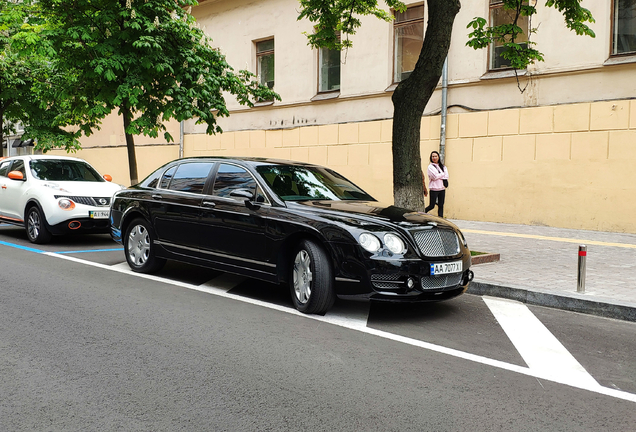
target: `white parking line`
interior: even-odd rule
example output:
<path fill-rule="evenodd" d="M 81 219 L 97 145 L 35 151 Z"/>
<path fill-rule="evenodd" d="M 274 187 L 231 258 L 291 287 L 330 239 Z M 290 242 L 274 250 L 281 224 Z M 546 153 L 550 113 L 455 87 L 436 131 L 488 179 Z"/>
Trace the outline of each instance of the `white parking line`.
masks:
<path fill-rule="evenodd" d="M 539 372 L 546 376 L 550 376 L 554 379 L 558 378 L 573 382 L 579 382 L 588 386 L 598 386 L 599 384 L 567 350 L 545 326 L 529 309 L 526 305 L 515 301 L 484 296 L 483 299 L 509 338 L 531 370 Z"/>
<path fill-rule="evenodd" d="M 192 284 L 166 279 L 156 276 L 131 272 L 124 269 L 119 265 L 113 266 L 92 262 L 74 257 L 47 252 L 46 255 L 108 270 L 129 274 L 133 276 L 207 293 L 247 303 L 290 314 L 307 319 L 323 322 L 391 340 L 470 361 L 553 382 L 636 403 L 636 395 L 626 392 L 601 386 L 593 383 L 574 380 L 567 376 L 555 376 L 542 370 L 536 370 L 472 354 L 449 348 L 394 334 L 366 327 L 366 318 L 362 319 L 343 319 L 338 313 L 321 316 L 303 314 L 292 308 L 232 294 L 221 289 Z"/>
<path fill-rule="evenodd" d="M 247 279 L 247 278 L 229 273 L 225 273 L 201 285 L 203 287 L 213 288 L 221 290 L 227 292 Z"/>

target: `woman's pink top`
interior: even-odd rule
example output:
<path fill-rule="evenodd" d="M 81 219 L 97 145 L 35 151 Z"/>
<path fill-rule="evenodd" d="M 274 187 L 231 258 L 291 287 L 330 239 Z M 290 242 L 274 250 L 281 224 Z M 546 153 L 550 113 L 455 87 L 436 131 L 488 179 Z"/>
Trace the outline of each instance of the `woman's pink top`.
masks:
<path fill-rule="evenodd" d="M 433 190 L 438 191 L 445 189 L 442 179 L 449 179 L 447 167 L 445 165 L 442 173 L 441 169 L 438 164 L 430 163 L 427 171 L 429 179 L 429 190 Z"/>

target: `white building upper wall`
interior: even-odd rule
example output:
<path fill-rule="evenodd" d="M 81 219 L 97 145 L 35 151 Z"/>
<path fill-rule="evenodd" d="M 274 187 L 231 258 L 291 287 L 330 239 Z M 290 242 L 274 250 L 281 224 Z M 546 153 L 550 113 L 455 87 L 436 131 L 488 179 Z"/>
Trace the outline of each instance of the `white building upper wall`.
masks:
<path fill-rule="evenodd" d="M 290 117 L 310 118 L 318 124 L 327 122 L 385 118 L 391 116 L 389 87 L 393 80 L 393 25 L 373 17 L 361 17 L 362 25 L 352 37 L 353 47 L 341 54 L 341 84 L 339 97 L 328 103 L 311 102 L 318 92 L 318 52 L 307 45 L 306 32 L 311 32 L 314 26 L 307 20 L 297 21 L 299 6 L 298 0 L 208 0 L 192 10 L 194 15 L 235 69 L 246 69 L 256 73 L 255 41 L 273 37 L 275 41 L 275 89 L 282 98 L 266 111 L 261 108 L 249 110 L 228 97 L 228 107 L 248 118 L 267 117 L 259 120 L 262 126 L 275 127 L 280 120 L 272 120 L 277 107 L 291 112 Z M 479 109 L 492 109 L 515 106 L 532 106 L 631 97 L 636 97 L 636 82 L 633 78 L 635 62 L 625 65 L 604 65 L 610 56 L 612 0 L 583 0 L 582 5 L 591 10 L 596 22 L 590 24 L 597 37 L 580 36 L 566 28 L 563 15 L 553 8 L 546 8 L 544 0 L 537 4 L 538 14 L 532 18 L 531 27 L 539 29 L 531 38 L 546 60 L 529 67 L 528 75 L 520 77 L 520 87 L 528 86 L 523 93 L 519 91 L 514 76 L 493 79 L 492 73 L 488 73 L 489 57 L 488 49 L 476 50 L 466 46 L 469 30 L 466 25 L 477 15 L 488 19 L 489 9 L 488 0 L 464 1 L 455 21 L 449 54 L 449 104 Z M 371 97 L 389 99 L 380 103 L 356 103 L 350 107 L 340 106 L 360 97 Z M 424 111 L 431 114 L 439 109 L 439 95 L 435 94 Z M 421 1 L 406 1 L 407 5 L 425 4 Z M 221 119 L 222 126 L 231 124 L 233 120 Z M 354 106 L 365 111 L 352 111 Z M 324 110 L 333 110 L 331 115 Z"/>

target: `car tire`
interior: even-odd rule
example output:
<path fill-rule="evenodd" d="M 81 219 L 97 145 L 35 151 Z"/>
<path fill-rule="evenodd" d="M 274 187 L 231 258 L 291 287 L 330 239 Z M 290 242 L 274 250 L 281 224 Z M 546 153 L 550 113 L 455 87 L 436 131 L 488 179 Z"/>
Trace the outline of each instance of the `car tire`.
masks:
<path fill-rule="evenodd" d="M 137 218 L 130 223 L 126 231 L 124 238 L 124 250 L 127 261 L 130 267 L 134 272 L 145 273 L 153 273 L 161 269 L 165 265 L 166 259 L 156 257 L 153 241 L 156 237 L 153 230 L 148 222 L 142 218 Z"/>
<path fill-rule="evenodd" d="M 25 221 L 25 227 L 29 241 L 36 244 L 42 244 L 47 243 L 51 240 L 52 236 L 47 227 L 46 221 L 42 212 L 37 206 L 32 206 L 27 211 Z"/>
<path fill-rule="evenodd" d="M 292 300 L 296 309 L 303 313 L 324 315 L 335 302 L 335 294 L 333 284 L 333 272 L 329 257 L 322 247 L 312 240 L 302 240 L 293 251 L 289 280 Z"/>

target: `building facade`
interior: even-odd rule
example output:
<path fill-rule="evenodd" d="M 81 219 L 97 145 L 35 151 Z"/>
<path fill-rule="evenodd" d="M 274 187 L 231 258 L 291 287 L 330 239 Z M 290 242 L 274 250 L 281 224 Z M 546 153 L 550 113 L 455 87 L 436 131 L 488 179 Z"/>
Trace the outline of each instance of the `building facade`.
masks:
<path fill-rule="evenodd" d="M 448 60 L 448 80 L 445 161 L 451 175 L 444 215 L 449 218 L 530 224 L 636 233 L 636 30 L 636 0 L 583 0 L 582 5 L 591 10 L 596 22 L 590 25 L 597 37 L 578 36 L 566 28 L 562 14 L 539 3 L 537 15 L 519 25 L 539 30 L 530 37 L 546 59 L 520 72 L 508 68 L 500 45 L 478 51 L 466 46 L 469 30 L 465 27 L 476 16 L 486 17 L 494 25 L 510 19 L 497 0 L 464 1 L 456 18 Z M 211 137 L 191 120 L 184 125 L 183 155 L 263 156 L 325 164 L 342 173 L 381 201 L 392 202 L 392 91 L 400 80 L 407 78 L 417 59 L 428 19 L 425 1 L 407 1 L 408 9 L 389 24 L 372 17 L 362 17 L 362 27 L 351 38 L 354 47 L 342 52 L 309 48 L 304 32 L 312 32 L 312 23 L 298 19 L 298 0 L 203 0 L 191 12 L 234 68 L 250 70 L 282 97 L 281 101 L 263 101 L 248 109 L 229 99 L 230 117 L 218 120 L 225 133 Z M 421 124 L 421 152 L 425 169 L 431 150 L 440 150 L 441 85 L 428 103 Z M 166 151 L 137 156 L 149 167 L 139 168 L 142 176 L 167 158 L 179 155 L 176 146 L 163 146 Z M 91 161 L 104 150 L 85 148 L 79 155 Z M 125 161 L 125 147 L 120 150 L 116 142 L 110 153 L 119 151 Z"/>

